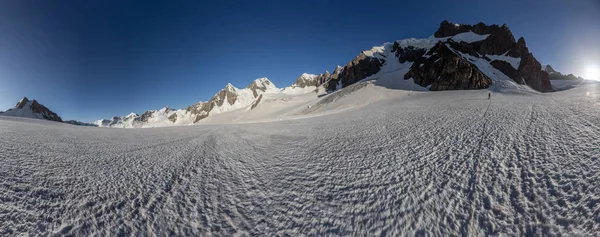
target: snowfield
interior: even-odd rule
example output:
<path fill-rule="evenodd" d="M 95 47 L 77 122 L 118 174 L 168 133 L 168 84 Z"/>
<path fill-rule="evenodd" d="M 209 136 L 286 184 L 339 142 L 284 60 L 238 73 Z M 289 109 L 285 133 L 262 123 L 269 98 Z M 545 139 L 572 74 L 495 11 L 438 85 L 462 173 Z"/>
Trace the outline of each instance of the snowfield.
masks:
<path fill-rule="evenodd" d="M 118 235 L 153 236 L 380 236 L 417 235 L 422 236 L 545 235 L 591 236 L 600 231 L 600 84 L 580 84 L 569 90 L 545 94 L 517 90 L 492 93 L 492 100 L 487 99 L 488 90 L 408 93 L 371 84 L 324 102 L 320 106 L 345 108 L 325 114 L 311 108 L 297 111 L 298 119 L 246 124 L 204 125 L 140 129 L 116 129 L 85 127 L 24 118 L 0 117 L 0 236 L 37 235 L 113 236 Z M 358 98 L 367 98 L 366 92 L 379 95 L 371 103 L 358 107 L 343 106 Z"/>

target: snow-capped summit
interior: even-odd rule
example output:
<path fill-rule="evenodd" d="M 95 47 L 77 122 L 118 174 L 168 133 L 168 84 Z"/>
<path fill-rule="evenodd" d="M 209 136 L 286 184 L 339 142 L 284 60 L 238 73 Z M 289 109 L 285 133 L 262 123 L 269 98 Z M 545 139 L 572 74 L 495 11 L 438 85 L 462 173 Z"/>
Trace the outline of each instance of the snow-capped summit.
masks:
<path fill-rule="evenodd" d="M 43 105 L 38 103 L 36 100 L 30 100 L 26 97 L 23 97 L 16 105 L 15 107 L 8 110 L 1 114 L 4 116 L 8 116 L 23 117 L 31 118 L 44 119 L 52 121 L 62 122 L 62 119 L 55 113 Z"/>
<path fill-rule="evenodd" d="M 132 118 L 140 116 L 136 113 L 132 113 L 134 112 L 130 113 L 129 115 L 125 116 L 125 118 Z"/>
<path fill-rule="evenodd" d="M 22 108 L 25 104 L 29 102 L 29 101 L 27 97 L 23 97 L 22 99 L 18 101 L 15 107 L 20 108 Z"/>
<path fill-rule="evenodd" d="M 256 79 L 249 85 L 245 88 L 252 90 L 253 92 L 254 97 L 258 97 L 260 93 L 260 91 L 265 92 L 274 92 L 278 90 L 279 90 L 268 78 L 264 77 Z"/>
<path fill-rule="evenodd" d="M 298 87 L 303 88 L 309 86 L 317 86 L 316 80 L 318 76 L 318 75 L 306 73 L 304 73 L 299 77 L 297 78 L 295 82 L 290 86 L 293 87 Z"/>

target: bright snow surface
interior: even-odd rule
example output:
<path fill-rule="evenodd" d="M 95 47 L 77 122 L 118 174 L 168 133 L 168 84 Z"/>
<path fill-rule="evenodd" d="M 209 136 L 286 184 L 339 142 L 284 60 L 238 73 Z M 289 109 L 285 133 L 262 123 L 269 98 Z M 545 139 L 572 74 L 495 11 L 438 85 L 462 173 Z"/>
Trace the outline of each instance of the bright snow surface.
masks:
<path fill-rule="evenodd" d="M 368 104 L 325 114 L 307 109 L 296 112 L 305 118 L 262 123 L 188 126 L 128 130 L 84 127 L 24 118 L 0 117 L 0 236 L 27 235 L 49 235 L 111 236 L 122 235 L 151 236 L 301 236 L 326 236 L 330 235 L 363 236 L 433 235 L 438 236 L 468 235 L 549 236 L 553 235 L 590 236 L 600 231 L 600 96 L 600 84 L 583 84 L 566 91 L 544 94 L 519 91 L 496 93 L 488 100 L 488 90 L 409 93 L 365 82 L 327 100 L 330 106 L 377 94 Z"/>

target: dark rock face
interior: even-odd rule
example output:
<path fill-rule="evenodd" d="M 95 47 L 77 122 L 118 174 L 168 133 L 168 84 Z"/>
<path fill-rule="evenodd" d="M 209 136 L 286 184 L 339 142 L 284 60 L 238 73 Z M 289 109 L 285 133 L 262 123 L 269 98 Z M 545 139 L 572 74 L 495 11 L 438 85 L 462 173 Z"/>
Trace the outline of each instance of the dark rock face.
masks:
<path fill-rule="evenodd" d="M 393 46 L 392 47 L 392 52 L 395 52 L 396 57 L 398 57 L 400 63 L 411 62 L 413 62 L 417 60 L 421 57 L 426 53 L 426 49 L 418 48 L 411 46 L 405 48 L 399 47 L 399 46 L 398 42 L 394 42 Z"/>
<path fill-rule="evenodd" d="M 251 109 L 252 111 L 261 101 L 263 96 L 262 94 L 260 95 L 259 96 L 256 101 L 252 104 Z"/>
<path fill-rule="evenodd" d="M 471 62 L 453 51 L 457 51 L 478 58 L 484 58 L 490 61 L 485 55 L 505 55 L 516 58 L 522 58 L 519 68 L 513 68 L 509 63 L 497 60 L 491 63 L 496 68 L 517 82 L 526 84 L 539 91 L 546 92 L 552 90 L 547 75 L 538 67 L 539 63 L 528 50 L 524 38 L 515 39 L 507 25 L 487 25 L 481 22 L 475 25 L 454 24 L 444 20 L 433 36 L 440 38 L 444 38 L 471 31 L 476 34 L 489 36 L 483 40 L 471 43 L 463 42 L 456 42 L 451 39 L 444 39 L 430 50 L 414 47 L 401 47 L 397 41 L 392 46 L 391 52 L 393 52 L 400 63 L 413 62 L 410 70 L 404 78 L 414 78 L 416 83 L 422 86 L 431 86 L 430 90 L 480 89 L 490 87 L 492 80 L 486 76 Z M 338 78 L 330 78 L 326 85 L 328 92 L 340 87 L 346 87 L 378 72 L 386 60 L 394 60 L 367 56 L 362 53 L 346 65 Z"/>
<path fill-rule="evenodd" d="M 342 73 L 344 69 L 344 67 L 342 67 L 338 66 L 334 71 L 329 80 L 326 81 L 325 87 L 327 91 L 333 91 L 339 86 L 337 85 L 341 86 L 341 83 L 340 76 Z"/>
<path fill-rule="evenodd" d="M 237 99 L 237 95 L 233 92 L 235 92 L 233 86 L 230 84 L 228 84 L 225 89 L 222 90 L 217 93 L 214 97 L 209 100 L 209 103 L 212 102 L 216 103 L 217 106 L 222 106 L 225 101 L 225 98 L 227 98 L 227 102 L 231 105 L 233 105 Z"/>
<path fill-rule="evenodd" d="M 504 54 L 513 48 L 516 42 L 512 33 L 506 25 L 500 27 L 497 25 L 492 25 L 488 27 L 480 27 L 484 30 L 480 33 L 474 31 L 474 33 L 481 34 L 481 33 L 490 35 L 484 40 L 478 43 L 477 52 L 483 55 L 488 54 L 495 55 L 499 55 Z"/>
<path fill-rule="evenodd" d="M 471 31 L 474 33 L 481 35 L 489 35 L 486 39 L 480 42 L 476 42 L 472 43 L 479 54 L 486 54 L 499 55 L 508 52 L 516 42 L 512 33 L 506 25 L 499 26 L 497 25 L 486 25 L 481 22 L 473 26 L 462 24 L 458 26 L 447 21 L 443 21 L 440 25 L 440 29 L 433 35 L 438 38 L 449 37 L 462 33 Z M 520 56 L 513 56 L 515 57 L 521 57 Z"/>
<path fill-rule="evenodd" d="M 136 121 L 147 122 L 148 122 L 148 119 L 157 111 L 153 110 L 149 110 L 151 111 L 147 111 L 144 113 L 139 117 L 135 119 Z"/>
<path fill-rule="evenodd" d="M 507 56 L 522 59 L 518 69 L 512 68 L 509 63 L 498 61 L 491 62 L 492 66 L 504 73 L 516 82 L 521 84 L 525 83 L 534 89 L 543 92 L 548 92 L 552 90 L 548 74 L 541 70 L 541 65 L 528 50 L 524 38 L 520 38 L 516 41 L 510 29 L 505 25 L 500 26 L 496 25 L 486 25 L 483 23 L 479 23 L 473 26 L 469 25 L 456 25 L 444 20 L 435 34 L 435 37 L 449 37 L 461 33 L 471 31 L 477 34 L 483 35 L 490 34 L 487 38 L 479 42 L 467 43 L 452 43 L 451 47 L 461 52 L 472 56 L 481 57 L 485 55 L 502 55 L 508 52 Z"/>
<path fill-rule="evenodd" d="M 258 97 L 259 91 L 265 92 L 267 88 L 266 87 L 265 85 L 270 85 L 271 83 L 271 82 L 267 80 L 263 82 L 265 83 L 265 84 L 261 84 L 260 84 L 255 81 L 246 87 L 253 91 L 253 95 L 255 98 Z"/>
<path fill-rule="evenodd" d="M 320 74 L 314 78 L 308 78 L 304 75 L 298 77 L 293 85 L 294 86 L 302 88 L 309 87 L 314 86 L 312 87 L 317 87 L 330 80 L 332 75 L 327 71 L 323 72 L 325 73 Z"/>
<path fill-rule="evenodd" d="M 213 107 L 216 104 L 210 101 L 205 103 L 201 102 L 186 108 L 186 111 L 196 117 L 195 118 L 193 122 L 194 124 L 204 118 L 208 117 L 209 114 Z"/>
<path fill-rule="evenodd" d="M 481 89 L 489 87 L 493 82 L 486 76 L 474 65 L 467 60 L 453 52 L 446 43 L 440 42 L 431 50 L 435 49 L 435 54 L 428 58 L 421 58 L 413 63 L 410 70 L 404 77 L 406 79 L 413 78 L 416 84 L 424 87 L 429 86 L 431 91 L 446 90 Z"/>
<path fill-rule="evenodd" d="M 547 92 L 552 91 L 552 87 L 549 80 L 549 76 L 547 72 L 541 70 L 541 64 L 535 59 L 531 53 L 528 54 L 521 57 L 521 62 L 518 70 L 521 77 L 525 80 L 526 84 L 539 91 L 543 92 Z"/>
<path fill-rule="evenodd" d="M 510 63 L 503 61 L 499 60 L 495 60 L 490 63 L 493 67 L 497 69 L 512 79 L 516 82 L 520 84 L 525 84 L 525 82 L 521 76 L 517 69 L 515 69 Z"/>
<path fill-rule="evenodd" d="M 520 37 L 515 45 L 514 44 L 508 54 L 508 56 L 515 58 L 520 58 L 520 57 L 528 52 L 525 41 L 523 37 Z"/>
<path fill-rule="evenodd" d="M 439 29 L 433 35 L 437 38 L 441 38 L 446 37 L 453 36 L 457 34 L 466 32 L 470 31 L 472 27 L 469 25 L 456 25 L 447 21 L 448 20 L 444 20 L 440 25 Z"/>
<path fill-rule="evenodd" d="M 26 97 L 22 98 L 16 105 L 15 108 L 18 109 L 23 109 L 25 106 L 29 101 L 30 100 Z"/>
<path fill-rule="evenodd" d="M 480 42 L 469 43 L 463 42 L 456 42 L 452 40 L 448 40 L 447 43 L 449 45 L 454 49 L 462 53 L 467 54 L 471 56 L 477 57 L 481 57 L 481 54 L 476 49 L 480 46 Z M 436 49 L 435 47 L 431 49 Z"/>
<path fill-rule="evenodd" d="M 169 118 L 167 119 L 173 123 L 175 123 L 177 119 L 177 114 L 175 113 L 173 114 L 168 117 Z"/>
<path fill-rule="evenodd" d="M 360 55 L 350 62 L 344 67 L 343 71 L 340 75 L 339 81 L 341 79 L 342 87 L 346 87 L 356 82 L 372 75 L 380 71 L 381 67 L 385 61 L 381 59 L 367 56 L 362 53 Z"/>
<path fill-rule="evenodd" d="M 312 86 L 319 86 L 326 82 L 326 81 L 330 80 L 332 76 L 329 72 L 330 71 L 325 71 L 324 73 L 320 74 L 316 77 Z"/>

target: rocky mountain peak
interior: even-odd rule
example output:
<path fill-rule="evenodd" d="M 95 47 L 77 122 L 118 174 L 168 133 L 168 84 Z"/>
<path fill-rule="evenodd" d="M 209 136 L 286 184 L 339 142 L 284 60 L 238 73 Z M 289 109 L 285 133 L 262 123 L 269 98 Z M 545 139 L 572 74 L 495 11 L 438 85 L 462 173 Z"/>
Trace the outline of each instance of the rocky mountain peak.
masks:
<path fill-rule="evenodd" d="M 29 101 L 30 100 L 26 97 L 24 97 L 16 104 L 15 108 L 22 109 Z"/>
<path fill-rule="evenodd" d="M 544 66 L 543 65 L 542 70 L 543 70 L 549 73 L 557 73 L 556 69 L 555 71 L 549 64 Z"/>
<path fill-rule="evenodd" d="M 249 85 L 245 88 L 252 90 L 254 98 L 259 97 L 257 96 L 261 93 L 259 92 L 265 92 L 270 89 L 276 89 L 275 85 L 274 85 L 268 78 L 264 77 L 263 78 L 259 78 L 255 80 Z"/>
<path fill-rule="evenodd" d="M 224 90 L 233 91 L 235 91 L 235 87 L 230 83 L 229 83 L 225 86 Z"/>
<path fill-rule="evenodd" d="M 536 90 L 543 92 L 553 91 L 546 71 L 542 71 L 541 65 L 529 51 L 526 45 L 525 39 L 522 37 L 516 40 L 506 23 L 501 26 L 497 25 L 487 25 L 481 22 L 475 25 L 460 24 L 453 24 L 447 21 L 443 21 L 434 36 L 438 38 L 442 38 L 454 36 L 461 33 L 472 32 L 479 35 L 488 35 L 485 39 L 473 42 L 450 42 L 452 49 L 471 56 L 480 58 L 486 55 L 506 57 L 506 55 L 511 58 L 503 58 L 509 61 L 518 61 L 516 68 L 506 61 L 502 60 L 488 60 L 491 65 L 518 83 L 526 84 Z M 484 58 L 490 59 L 488 56 Z"/>
<path fill-rule="evenodd" d="M 582 79 L 572 74 L 563 74 L 560 72 L 555 70 L 552 66 L 548 65 L 543 65 L 542 67 L 542 71 L 547 72 L 549 75 L 549 79 L 552 80 L 573 80 Z"/>
<path fill-rule="evenodd" d="M 38 118 L 42 118 L 48 120 L 54 121 L 63 122 L 61 118 L 55 113 L 43 105 L 39 103 L 35 100 L 30 100 L 26 97 L 23 97 L 15 106 L 15 107 L 4 112 L 3 115 L 10 116 L 25 117 Z"/>

